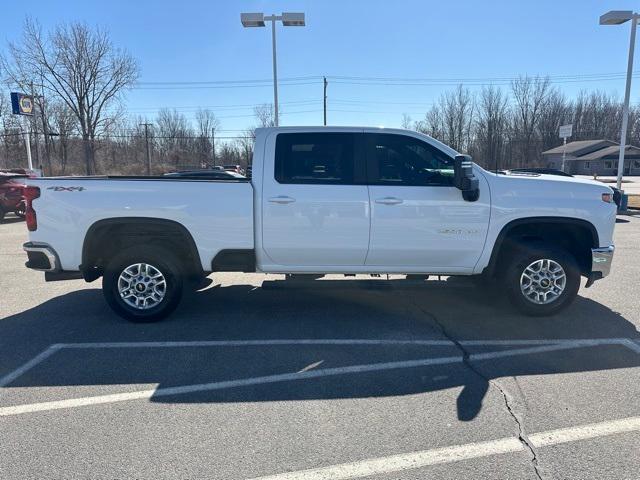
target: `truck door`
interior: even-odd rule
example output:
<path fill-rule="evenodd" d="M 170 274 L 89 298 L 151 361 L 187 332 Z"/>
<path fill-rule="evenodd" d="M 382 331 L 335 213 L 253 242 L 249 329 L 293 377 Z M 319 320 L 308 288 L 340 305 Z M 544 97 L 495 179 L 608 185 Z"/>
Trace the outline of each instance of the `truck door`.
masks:
<path fill-rule="evenodd" d="M 262 248 L 267 257 L 263 263 L 271 263 L 273 268 L 266 268 L 272 271 L 279 265 L 292 267 L 297 266 L 304 270 L 311 271 L 315 265 L 318 272 L 331 270 L 331 266 L 363 266 L 368 249 L 370 220 L 368 192 L 364 170 L 364 159 L 361 153 L 362 133 L 350 132 L 323 132 L 289 133 L 276 133 L 267 139 L 263 172 L 262 213 Z"/>
<path fill-rule="evenodd" d="M 397 267 L 402 271 L 443 272 L 462 273 L 471 271 L 481 255 L 488 227 L 490 211 L 488 187 L 481 177 L 481 195 L 477 202 L 465 202 L 460 191 L 453 186 L 453 158 L 435 146 L 421 139 L 405 135 L 389 133 L 364 133 L 372 214 L 370 246 L 366 266 Z"/>

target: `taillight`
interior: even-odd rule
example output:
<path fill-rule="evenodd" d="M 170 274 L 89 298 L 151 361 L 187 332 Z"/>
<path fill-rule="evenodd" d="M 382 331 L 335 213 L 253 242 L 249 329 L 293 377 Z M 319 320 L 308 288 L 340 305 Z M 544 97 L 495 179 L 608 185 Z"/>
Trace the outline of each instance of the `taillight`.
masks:
<path fill-rule="evenodd" d="M 35 186 L 26 186 L 23 190 L 23 195 L 25 202 L 25 218 L 28 230 L 33 231 L 37 230 L 37 216 L 32 204 L 32 201 L 40 196 L 40 188 Z"/>
<path fill-rule="evenodd" d="M 602 196 L 602 201 L 609 203 L 613 202 L 613 194 L 611 193 L 603 193 Z"/>

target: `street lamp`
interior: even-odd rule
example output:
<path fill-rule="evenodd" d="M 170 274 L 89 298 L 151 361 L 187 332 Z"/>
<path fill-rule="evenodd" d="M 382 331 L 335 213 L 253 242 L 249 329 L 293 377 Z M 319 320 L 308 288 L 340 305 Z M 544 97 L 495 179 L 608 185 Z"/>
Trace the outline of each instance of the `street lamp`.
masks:
<path fill-rule="evenodd" d="M 305 26 L 305 13 L 289 13 L 278 15 L 273 15 L 265 16 L 264 13 L 241 13 L 241 22 L 244 28 L 257 27 L 265 27 L 265 21 L 271 21 L 272 27 L 272 45 L 273 67 L 274 99 L 274 114 L 275 126 L 279 126 L 278 99 L 277 68 L 276 53 L 276 21 L 282 21 L 283 26 Z"/>
<path fill-rule="evenodd" d="M 632 11 L 609 11 L 600 17 L 599 21 L 600 25 L 619 25 L 631 20 L 631 30 L 625 93 L 623 108 L 623 114 L 621 131 L 620 150 L 618 163 L 617 180 L 617 188 L 621 189 L 622 180 L 624 168 L 624 160 L 626 144 L 626 135 L 628 123 L 630 94 L 636 31 L 639 15 Z"/>

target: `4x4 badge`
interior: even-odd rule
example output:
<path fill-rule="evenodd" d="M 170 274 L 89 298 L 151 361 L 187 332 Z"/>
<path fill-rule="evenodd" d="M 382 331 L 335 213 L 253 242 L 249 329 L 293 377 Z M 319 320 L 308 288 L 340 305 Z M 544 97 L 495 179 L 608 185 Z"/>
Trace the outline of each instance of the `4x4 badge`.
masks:
<path fill-rule="evenodd" d="M 65 187 L 63 186 L 53 186 L 46 188 L 49 190 L 53 190 L 57 192 L 66 191 L 71 191 L 69 192 L 78 191 L 84 191 L 85 189 L 84 187 L 78 186 Z"/>

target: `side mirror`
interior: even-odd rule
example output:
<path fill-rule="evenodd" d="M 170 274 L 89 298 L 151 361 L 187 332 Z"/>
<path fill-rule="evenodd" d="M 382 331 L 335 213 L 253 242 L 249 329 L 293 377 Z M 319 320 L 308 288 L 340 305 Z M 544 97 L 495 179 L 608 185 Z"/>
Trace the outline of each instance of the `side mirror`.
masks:
<path fill-rule="evenodd" d="M 478 200 L 480 191 L 479 190 L 479 181 L 473 173 L 472 160 L 470 156 L 466 155 L 457 155 L 454 160 L 454 186 L 462 191 L 463 200 L 472 202 Z"/>

